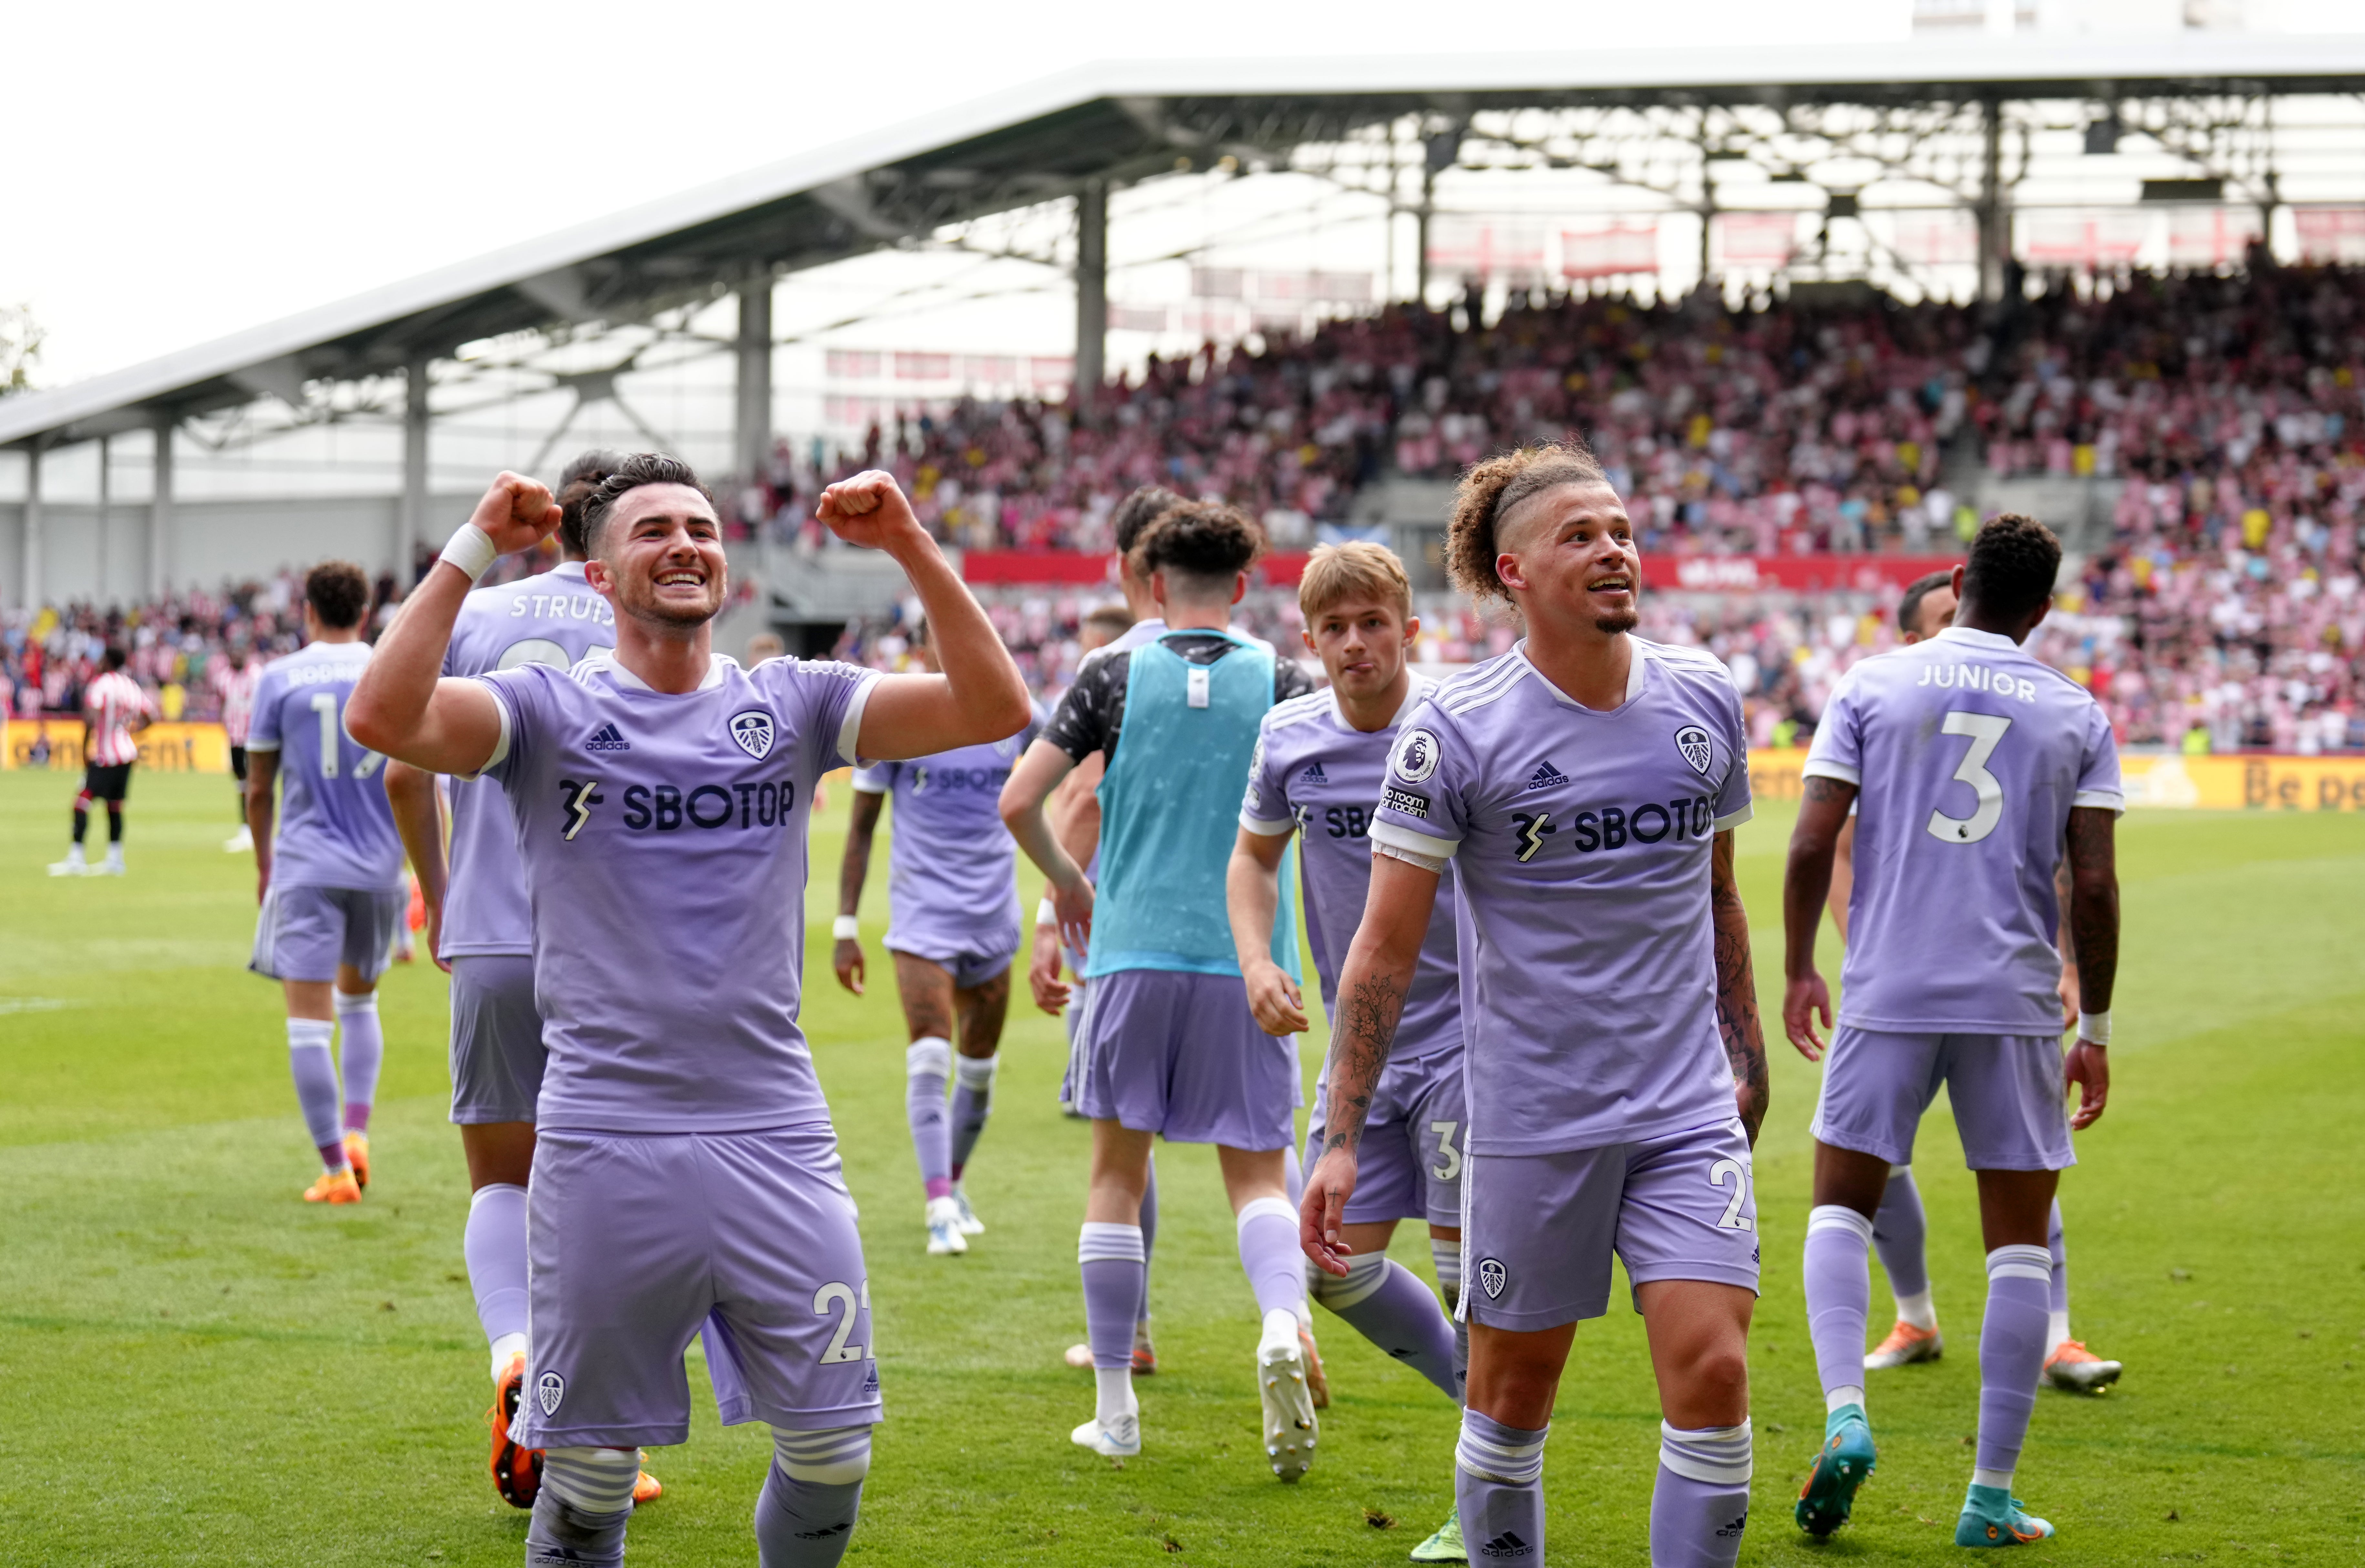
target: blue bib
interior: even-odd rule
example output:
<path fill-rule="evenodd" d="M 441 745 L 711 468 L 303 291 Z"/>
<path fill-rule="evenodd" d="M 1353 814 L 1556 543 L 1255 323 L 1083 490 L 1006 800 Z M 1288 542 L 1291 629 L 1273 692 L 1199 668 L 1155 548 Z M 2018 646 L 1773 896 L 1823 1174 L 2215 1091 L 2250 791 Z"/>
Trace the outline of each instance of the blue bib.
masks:
<path fill-rule="evenodd" d="M 1094 919 L 1085 978 L 1132 969 L 1237 975 L 1239 971 L 1227 913 L 1225 873 L 1239 833 L 1239 806 L 1263 715 L 1273 706 L 1274 655 L 1241 636 L 1220 632 L 1236 648 L 1210 666 L 1194 665 L 1157 639 L 1132 651 L 1119 740 L 1097 792 L 1103 812 Z M 1284 862 L 1272 940 L 1272 958 L 1295 980 L 1299 975 L 1295 874 Z"/>

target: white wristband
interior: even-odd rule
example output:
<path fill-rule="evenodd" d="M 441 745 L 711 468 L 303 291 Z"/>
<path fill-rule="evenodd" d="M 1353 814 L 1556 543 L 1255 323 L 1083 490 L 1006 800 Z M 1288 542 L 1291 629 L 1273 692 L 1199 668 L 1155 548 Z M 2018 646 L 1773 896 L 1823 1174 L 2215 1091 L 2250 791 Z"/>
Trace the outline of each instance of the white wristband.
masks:
<path fill-rule="evenodd" d="M 857 916 L 841 915 L 835 918 L 832 928 L 834 940 L 857 940 L 859 935 L 859 922 Z"/>
<path fill-rule="evenodd" d="M 2077 1036 L 2079 1040 L 2105 1047 L 2111 1043 L 2112 1015 L 2108 1010 L 2099 1013 L 2079 1012 Z"/>
<path fill-rule="evenodd" d="M 442 553 L 440 559 L 455 566 L 473 583 L 480 579 L 498 558 L 499 553 L 488 534 L 474 523 L 470 522 L 463 525 L 452 537 Z"/>
<path fill-rule="evenodd" d="M 1035 922 L 1038 926 L 1057 925 L 1058 918 L 1055 903 L 1051 898 L 1046 896 L 1039 903 Z"/>

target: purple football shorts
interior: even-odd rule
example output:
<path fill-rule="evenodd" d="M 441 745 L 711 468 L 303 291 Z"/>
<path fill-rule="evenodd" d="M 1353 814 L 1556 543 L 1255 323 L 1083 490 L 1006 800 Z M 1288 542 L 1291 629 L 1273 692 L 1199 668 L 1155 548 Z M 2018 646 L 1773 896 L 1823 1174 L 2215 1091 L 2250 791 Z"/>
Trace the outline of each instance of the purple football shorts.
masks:
<path fill-rule="evenodd" d="M 1295 1039 L 1268 1036 L 1253 1019 L 1239 976 L 1130 969 L 1093 978 L 1090 983 L 1083 1071 L 1073 1099 L 1079 1109 L 1093 1119 L 1114 1119 L 1130 1129 L 1160 1133 L 1171 1142 L 1210 1143 L 1247 1150 L 1285 1149 L 1293 1143 L 1295 1109 L 1302 1101 Z"/>
<path fill-rule="evenodd" d="M 977 988 L 1008 972 L 1015 951 L 978 952 L 948 948 L 925 947 L 903 943 L 889 943 L 889 950 L 925 960 L 948 971 L 957 989 L 967 990 Z"/>
<path fill-rule="evenodd" d="M 535 1001 L 533 959 L 524 955 L 465 955 L 452 958 L 449 991 L 451 1013 L 450 1067 L 454 1088 L 450 1120 L 458 1125 L 534 1122 L 537 1100 L 546 1061 L 540 1014 Z"/>
<path fill-rule="evenodd" d="M 1349 1224 L 1412 1219 L 1451 1228 L 1462 1225 L 1463 1128 L 1465 1121 L 1463 1054 L 1458 1050 L 1442 1050 L 1414 1061 L 1391 1061 L 1380 1077 L 1358 1151 L 1356 1185 L 1341 1217 Z M 1327 1066 L 1319 1083 L 1302 1163 L 1309 1171 L 1321 1156 L 1327 1127 Z"/>
<path fill-rule="evenodd" d="M 402 888 L 369 889 L 271 885 L 261 906 L 250 969 L 258 974 L 284 981 L 333 981 L 341 964 L 353 966 L 366 979 L 375 980 L 387 969 L 395 938 L 408 910 L 408 892 Z"/>
<path fill-rule="evenodd" d="M 684 1350 L 703 1328 L 725 1417 L 809 1429 L 873 1423 L 882 1416 L 866 1267 L 832 1128 L 825 1123 L 746 1133 L 633 1135 L 544 1127 L 538 1137 L 529 1199 L 530 1369 L 522 1399 L 524 1446 L 663 1446 L 687 1440 L 689 1411 Z"/>
<path fill-rule="evenodd" d="M 1609 1298 L 1613 1251 L 1636 1286 L 1662 1280 L 1701 1281 L 1757 1290 L 1760 1264 L 1751 1150 L 1738 1118 L 1654 1139 L 1574 1151 L 1522 1155 L 1469 1155 L 1464 1160 L 1462 1309 L 1473 1323 L 1530 1332 L 1604 1315 Z"/>
<path fill-rule="evenodd" d="M 1836 1029 L 1826 1061 L 1811 1134 L 1823 1144 L 1877 1156 L 1893 1164 L 1911 1164 L 1918 1124 L 1943 1085 L 1946 1090 L 1967 1167 L 1973 1170 L 2062 1170 L 2076 1164 L 2068 1121 L 2062 1047 L 2058 1036 L 1871 1032 L 1843 1025 Z"/>

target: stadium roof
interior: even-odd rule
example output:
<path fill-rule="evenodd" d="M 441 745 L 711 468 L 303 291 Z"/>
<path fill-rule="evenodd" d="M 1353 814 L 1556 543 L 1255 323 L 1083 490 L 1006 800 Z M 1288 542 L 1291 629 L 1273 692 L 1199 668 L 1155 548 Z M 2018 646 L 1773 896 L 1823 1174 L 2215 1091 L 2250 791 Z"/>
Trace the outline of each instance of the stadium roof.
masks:
<path fill-rule="evenodd" d="M 1268 158 L 1413 113 L 1653 105 L 1907 104 L 2038 98 L 2330 93 L 2365 89 L 2365 36 L 2312 37 L 2190 32 L 2149 39 L 1967 38 L 1853 46 L 1761 47 L 1414 57 L 1101 62 L 1070 71 L 81 383 L 0 400 L 0 447 L 70 442 L 275 397 L 298 404 L 305 382 L 388 374 L 479 340 L 564 323 L 629 322 L 763 276 L 833 262 L 951 223 L 1066 196 L 1090 179 L 1131 180 L 1235 156 Z"/>

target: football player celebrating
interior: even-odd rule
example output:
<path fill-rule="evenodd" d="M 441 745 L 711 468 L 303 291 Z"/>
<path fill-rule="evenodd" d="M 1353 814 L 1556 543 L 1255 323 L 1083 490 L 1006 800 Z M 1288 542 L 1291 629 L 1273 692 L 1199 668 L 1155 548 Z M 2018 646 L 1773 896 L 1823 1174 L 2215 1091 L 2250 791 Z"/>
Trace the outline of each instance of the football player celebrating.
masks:
<path fill-rule="evenodd" d="M 1306 1179 L 1301 1241 L 1318 1268 L 1344 1277 L 1355 1262 L 1345 1220 L 1360 1186 L 1362 1143 L 1418 973 L 1449 861 L 1463 899 L 1467 1135 L 1464 1147 L 1462 1314 L 1469 1324 L 1469 1370 L 1455 1484 L 1461 1529 L 1475 1561 L 1540 1563 L 1545 1555 L 1541 1471 L 1552 1404 L 1578 1321 L 1607 1311 L 1613 1254 L 1623 1260 L 1646 1330 L 1664 1416 L 1651 1522 L 1653 1561 L 1730 1568 L 1742 1544 L 1753 1459 L 1745 1346 L 1759 1270 L 1750 1156 L 1767 1087 L 1743 911 L 1734 880 L 1732 832 L 1751 812 L 1741 699 L 1721 660 L 1634 637 L 1640 561 L 1626 510 L 1596 461 L 1579 448 L 1548 445 L 1479 464 L 1461 482 L 1447 541 L 1454 581 L 1475 598 L 1509 599 L 1529 629 L 1523 642 L 1431 692 L 1402 724 L 1373 818 L 1370 895 L 1339 980 L 1322 1156 Z"/>
<path fill-rule="evenodd" d="M 887 475 L 870 472 L 828 487 L 818 515 L 847 543 L 884 549 L 904 568 L 935 629 L 943 674 L 887 676 L 845 665 L 774 658 L 748 672 L 712 650 L 712 623 L 727 599 L 727 566 L 712 499 L 678 459 L 645 454 L 623 462 L 584 503 L 588 581 L 616 612 L 614 655 L 566 670 L 533 662 L 480 678 L 437 678 L 468 588 L 499 554 L 537 543 L 562 518 L 545 487 L 511 474 L 499 477 L 389 629 L 347 715 L 354 735 L 426 771 L 498 778 L 513 813 L 534 924 L 535 983 L 547 1053 L 529 1195 L 530 1394 L 515 1441 L 546 1453 L 527 1544 L 528 1562 L 620 1563 L 642 1445 L 683 1441 L 689 1416 L 681 1352 L 710 1315 L 745 1391 L 724 1419 L 768 1421 L 777 1445 L 755 1518 L 767 1568 L 835 1564 L 854 1529 L 880 1403 L 865 1266 L 826 1106 L 798 1021 L 809 798 L 823 773 L 859 758 L 923 756 L 1015 734 L 1030 717 L 1025 685 L 1001 641 Z"/>

